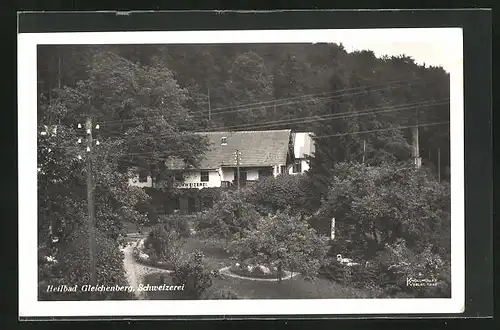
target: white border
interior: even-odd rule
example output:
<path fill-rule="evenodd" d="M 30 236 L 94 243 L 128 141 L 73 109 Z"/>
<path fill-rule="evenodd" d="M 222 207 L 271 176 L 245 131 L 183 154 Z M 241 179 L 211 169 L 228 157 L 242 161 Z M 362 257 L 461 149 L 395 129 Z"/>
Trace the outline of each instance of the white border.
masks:
<path fill-rule="evenodd" d="M 48 317 L 125 316 L 248 315 L 342 314 L 457 313 L 463 312 L 465 300 L 464 189 L 463 60 L 462 31 L 459 27 L 430 29 L 375 29 L 353 30 L 320 30 L 214 31 L 124 32 L 100 33 L 47 33 L 18 35 L 18 115 L 19 174 L 19 214 L 19 317 Z M 454 51 L 449 54 L 454 57 L 450 71 L 451 102 L 450 107 L 451 160 L 452 250 L 452 299 L 327 299 L 196 301 L 149 301 L 43 302 L 37 301 L 37 170 L 36 125 L 37 101 L 37 44 L 197 44 L 220 43 L 298 43 L 337 42 L 343 40 L 361 39 L 384 42 L 434 42 L 447 45 Z"/>

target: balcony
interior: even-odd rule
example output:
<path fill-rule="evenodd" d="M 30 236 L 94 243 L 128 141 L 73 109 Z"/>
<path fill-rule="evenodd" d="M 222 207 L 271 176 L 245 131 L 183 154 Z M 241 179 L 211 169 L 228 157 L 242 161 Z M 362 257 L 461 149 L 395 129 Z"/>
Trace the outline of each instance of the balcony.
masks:
<path fill-rule="evenodd" d="M 229 181 L 221 181 L 221 187 L 224 188 L 229 188 L 233 186 L 233 183 Z"/>

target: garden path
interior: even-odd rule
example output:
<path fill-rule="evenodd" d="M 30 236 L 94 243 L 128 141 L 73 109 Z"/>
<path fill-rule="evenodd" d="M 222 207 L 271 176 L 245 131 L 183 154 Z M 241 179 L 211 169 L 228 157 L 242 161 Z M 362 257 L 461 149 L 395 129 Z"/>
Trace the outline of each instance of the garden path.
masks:
<path fill-rule="evenodd" d="M 123 262 L 127 280 L 130 286 L 134 288 L 134 293 L 137 299 L 145 299 L 144 292 L 138 291 L 139 284 L 142 284 L 144 278 L 147 274 L 163 272 L 164 273 L 170 273 L 171 271 L 139 264 L 136 261 L 133 255 L 133 245 L 129 244 L 124 248 L 122 250 L 124 257 Z"/>

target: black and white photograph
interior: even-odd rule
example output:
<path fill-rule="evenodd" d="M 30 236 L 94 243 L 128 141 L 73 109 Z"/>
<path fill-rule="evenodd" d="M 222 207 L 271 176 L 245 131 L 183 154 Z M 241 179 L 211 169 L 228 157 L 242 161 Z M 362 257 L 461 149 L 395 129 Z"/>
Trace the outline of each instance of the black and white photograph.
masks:
<path fill-rule="evenodd" d="M 413 29 L 123 32 L 97 33 L 53 33 L 19 36 L 19 44 L 28 48 L 20 55 L 19 80 L 31 97 L 19 97 L 19 118 L 24 118 L 18 132 L 33 140 L 19 159 L 27 171 L 20 180 L 33 188 L 22 195 L 31 202 L 19 209 L 20 244 L 26 247 L 20 262 L 20 300 L 25 300 L 26 311 L 40 315 L 134 315 L 376 313 L 414 313 L 461 312 L 464 302 L 463 123 L 462 31 L 458 28 Z"/>

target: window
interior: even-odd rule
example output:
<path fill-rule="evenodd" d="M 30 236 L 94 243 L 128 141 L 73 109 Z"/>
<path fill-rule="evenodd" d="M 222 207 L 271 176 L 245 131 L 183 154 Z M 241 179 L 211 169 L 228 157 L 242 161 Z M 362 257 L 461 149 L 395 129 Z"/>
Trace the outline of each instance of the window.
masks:
<path fill-rule="evenodd" d="M 147 182 L 148 176 L 146 171 L 140 171 L 139 174 L 139 182 L 144 183 L 142 182 Z"/>
<path fill-rule="evenodd" d="M 202 171 L 201 174 L 201 181 L 204 182 L 208 182 L 209 180 L 209 172 L 207 171 Z"/>
<path fill-rule="evenodd" d="M 300 173 L 302 172 L 302 168 L 300 160 L 299 162 L 294 163 L 293 168 L 293 173 Z"/>
<path fill-rule="evenodd" d="M 183 174 L 180 172 L 176 172 L 174 175 L 175 181 L 183 181 L 184 177 L 183 179 Z"/>
<path fill-rule="evenodd" d="M 280 168 L 280 173 L 282 174 L 286 174 L 286 166 L 284 165 L 283 164 Z"/>
<path fill-rule="evenodd" d="M 221 140 L 221 145 L 227 145 L 227 137 L 222 137 Z"/>

